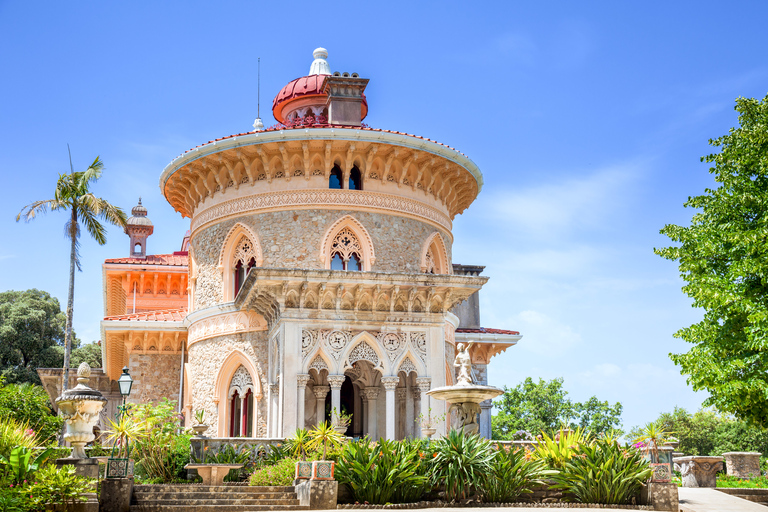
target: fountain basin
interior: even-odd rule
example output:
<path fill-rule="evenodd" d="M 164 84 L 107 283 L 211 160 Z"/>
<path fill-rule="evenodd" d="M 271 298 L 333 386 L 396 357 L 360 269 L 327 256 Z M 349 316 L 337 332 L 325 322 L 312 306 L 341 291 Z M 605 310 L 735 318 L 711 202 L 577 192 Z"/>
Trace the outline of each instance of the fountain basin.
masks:
<path fill-rule="evenodd" d="M 494 398 L 504 393 L 504 390 L 491 386 L 477 385 L 474 384 L 470 385 L 463 385 L 445 386 L 428 391 L 427 394 L 437 399 L 447 401 L 451 403 L 474 403 L 478 404 L 485 400 Z"/>

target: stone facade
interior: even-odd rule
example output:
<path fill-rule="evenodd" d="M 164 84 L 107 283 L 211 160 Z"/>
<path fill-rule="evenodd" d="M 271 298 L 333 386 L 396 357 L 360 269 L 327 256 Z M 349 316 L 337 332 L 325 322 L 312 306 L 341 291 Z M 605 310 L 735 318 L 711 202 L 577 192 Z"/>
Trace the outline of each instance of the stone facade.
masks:
<path fill-rule="evenodd" d="M 219 260 L 226 236 L 237 222 L 248 226 L 258 237 L 264 259 L 262 266 L 276 268 L 325 269 L 324 255 L 320 253 L 323 236 L 334 223 L 347 215 L 351 215 L 363 225 L 370 236 L 375 252 L 375 263 L 371 270 L 378 272 L 420 272 L 423 246 L 431 234 L 438 230 L 445 242 L 449 260 L 451 256 L 450 235 L 428 224 L 410 218 L 371 212 L 343 210 L 317 210 L 268 212 L 232 218 L 193 234 L 192 242 L 197 279 L 194 295 L 194 309 L 200 309 L 223 301 L 222 271 L 219 267 Z"/>
<path fill-rule="evenodd" d="M 191 406 L 193 411 L 202 410 L 206 411 L 206 421 L 211 427 L 209 433 L 217 435 L 219 428 L 221 404 L 215 402 L 215 398 L 226 403 L 228 396 L 222 396 L 221 391 L 216 389 L 216 385 L 220 378 L 226 379 L 225 386 L 229 388 L 229 375 L 219 375 L 225 362 L 233 353 L 237 352 L 245 355 L 256 369 L 260 381 L 261 397 L 257 396 L 256 402 L 258 406 L 256 414 L 258 429 L 262 429 L 262 421 L 266 422 L 268 416 L 267 393 L 270 384 L 267 379 L 268 355 L 267 332 L 258 331 L 210 338 L 198 341 L 189 347 L 188 362 L 186 366 L 189 388 L 191 392 Z"/>
<path fill-rule="evenodd" d="M 181 360 L 180 355 L 153 354 L 131 354 L 129 360 L 129 371 L 134 381 L 131 394 L 128 401 L 132 403 L 138 403 L 155 402 L 165 398 L 178 401 Z"/>

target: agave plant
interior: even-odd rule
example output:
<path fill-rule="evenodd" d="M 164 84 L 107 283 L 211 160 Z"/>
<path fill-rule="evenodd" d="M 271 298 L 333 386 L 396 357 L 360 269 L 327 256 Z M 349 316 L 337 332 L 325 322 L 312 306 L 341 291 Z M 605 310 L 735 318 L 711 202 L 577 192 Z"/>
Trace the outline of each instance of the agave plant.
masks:
<path fill-rule="evenodd" d="M 117 458 L 130 458 L 129 442 L 142 439 L 147 436 L 147 423 L 128 414 L 121 414 L 117 422 L 108 418 L 108 426 L 110 427 L 105 433 L 107 436 L 107 442 L 113 444 L 113 456 L 115 447 L 117 450 Z"/>
<path fill-rule="evenodd" d="M 302 461 L 306 461 L 307 452 L 309 449 L 310 437 L 308 429 L 299 428 L 288 441 L 290 451 L 293 456 L 300 459 Z"/>
<path fill-rule="evenodd" d="M 575 501 L 585 503 L 616 504 L 627 504 L 639 493 L 643 483 L 652 475 L 653 470 L 638 451 L 632 448 L 622 448 L 616 443 L 605 440 L 598 440 L 592 443 L 581 445 L 576 452 L 576 456 L 568 460 L 559 472 L 552 477 L 556 482 L 555 488 L 562 489 L 566 496 L 572 496 Z"/>
<path fill-rule="evenodd" d="M 432 464 L 431 476 L 433 484 L 440 485 L 445 485 L 445 496 L 447 501 L 456 501 L 465 499 L 478 491 L 486 475 L 490 472 L 495 454 L 489 441 L 475 434 L 466 434 L 461 430 L 453 429 L 446 436 L 431 444 L 430 449 L 434 452 Z"/>
<path fill-rule="evenodd" d="M 498 446 L 491 465 L 491 470 L 487 475 L 483 485 L 484 495 L 484 501 L 494 503 L 518 501 L 522 495 L 532 493 L 535 486 L 544 484 L 543 478 L 556 474 L 557 471 L 547 469 L 546 465 L 542 460 L 530 459 L 526 450 L 512 448 L 508 451 L 502 446 Z"/>
<path fill-rule="evenodd" d="M 658 448 L 666 442 L 674 432 L 666 431 L 662 422 L 650 422 L 643 427 L 640 431 L 640 436 L 634 439 L 633 443 L 639 446 L 643 451 L 651 460 L 651 462 L 658 462 Z"/>
<path fill-rule="evenodd" d="M 424 494 L 428 481 L 426 470 L 421 466 L 422 454 L 417 443 L 391 441 L 382 439 L 375 444 L 367 438 L 359 442 L 347 444 L 344 449 L 336 466 L 336 477 L 340 484 L 347 484 L 356 501 L 377 505 L 389 503 L 403 503 L 416 501 Z"/>

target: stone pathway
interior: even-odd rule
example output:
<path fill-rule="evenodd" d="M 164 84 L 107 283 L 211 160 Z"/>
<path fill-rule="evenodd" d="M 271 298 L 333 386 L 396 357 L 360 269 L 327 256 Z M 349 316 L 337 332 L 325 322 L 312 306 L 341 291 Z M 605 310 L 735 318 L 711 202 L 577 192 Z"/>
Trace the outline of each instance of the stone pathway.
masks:
<path fill-rule="evenodd" d="M 682 512 L 768 512 L 768 507 L 739 498 L 734 497 L 711 488 L 690 488 L 678 487 L 680 510 Z"/>

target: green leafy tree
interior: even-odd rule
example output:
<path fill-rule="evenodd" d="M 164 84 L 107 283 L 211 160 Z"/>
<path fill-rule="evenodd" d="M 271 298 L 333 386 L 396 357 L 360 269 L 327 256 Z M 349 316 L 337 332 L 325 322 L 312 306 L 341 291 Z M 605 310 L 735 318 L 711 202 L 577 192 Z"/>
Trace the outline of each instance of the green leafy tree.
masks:
<path fill-rule="evenodd" d="M 688 353 L 670 355 L 694 390 L 706 390 L 711 394 L 704 404 L 763 426 L 768 425 L 768 284 L 768 95 L 763 100 L 740 98 L 736 100 L 739 124 L 726 135 L 708 142 L 721 151 L 703 157 L 702 161 L 713 164 L 710 170 L 719 186 L 687 200 L 685 206 L 696 210 L 690 226 L 667 225 L 660 231 L 678 245 L 654 250 L 659 256 L 679 262 L 680 275 L 686 283 L 682 290 L 693 299 L 693 306 L 704 310 L 704 317 L 700 322 L 680 330 L 674 335 L 694 345 Z"/>
<path fill-rule="evenodd" d="M 0 421 L 7 421 L 11 419 L 33 430 L 37 436 L 38 443 L 47 444 L 54 441 L 63 424 L 63 419 L 55 414 L 52 409 L 49 396 L 42 386 L 29 383 L 13 384 L 4 385 L 0 379 Z"/>
<path fill-rule="evenodd" d="M 63 210 L 69 213 L 69 219 L 65 225 L 65 235 L 70 241 L 70 266 L 63 367 L 63 389 L 67 390 L 72 346 L 72 328 L 74 293 L 75 268 L 81 270 L 79 250 L 80 243 L 81 225 L 85 226 L 88 233 L 101 245 L 106 244 L 106 228 L 99 219 L 124 228 L 126 221 L 126 214 L 118 207 L 114 206 L 104 199 L 97 197 L 90 191 L 90 187 L 102 176 L 103 164 L 98 156 L 84 172 L 75 172 L 70 161 L 71 172 L 67 174 L 60 174 L 54 193 L 53 199 L 35 201 L 24 207 L 16 217 L 17 223 L 22 217 L 28 222 L 41 213 L 45 213 L 49 210 Z"/>
<path fill-rule="evenodd" d="M 98 343 L 95 342 L 81 345 L 72 351 L 71 360 L 71 367 L 78 367 L 81 363 L 85 362 L 92 368 L 102 368 L 102 356 L 101 345 Z"/>
<path fill-rule="evenodd" d="M 43 291 L 32 289 L 24 291 L 9 291 L 0 293 L 0 371 L 8 383 L 27 382 L 40 384 L 40 380 L 36 372 L 37 367 L 59 366 L 56 348 L 64 343 L 64 328 L 66 319 L 56 298 Z"/>
<path fill-rule="evenodd" d="M 606 401 L 600 401 L 594 396 L 585 402 L 572 402 L 563 386 L 563 379 L 559 378 L 548 381 L 541 379 L 536 383 L 529 376 L 525 381 L 513 388 L 504 387 L 505 392 L 494 404 L 498 412 L 492 418 L 492 434 L 494 439 L 512 439 L 515 432 L 521 430 L 527 431 L 535 435 L 541 432 L 552 432 L 564 425 L 574 428 L 580 427 L 595 434 L 600 434 L 621 426 L 622 405 L 618 402 L 612 406 Z"/>

